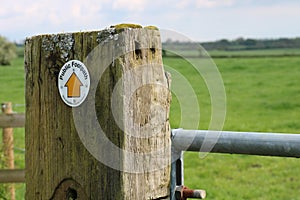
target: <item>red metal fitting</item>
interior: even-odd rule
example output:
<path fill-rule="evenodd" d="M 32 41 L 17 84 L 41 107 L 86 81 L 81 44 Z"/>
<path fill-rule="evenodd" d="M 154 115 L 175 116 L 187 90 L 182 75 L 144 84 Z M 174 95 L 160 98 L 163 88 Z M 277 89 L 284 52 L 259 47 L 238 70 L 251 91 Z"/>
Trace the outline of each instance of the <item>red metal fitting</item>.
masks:
<path fill-rule="evenodd" d="M 177 186 L 175 190 L 175 199 L 178 200 L 187 200 L 187 198 L 193 198 L 204 199 L 206 196 L 206 191 L 204 190 L 197 190 L 189 189 L 188 187 L 184 186 Z"/>

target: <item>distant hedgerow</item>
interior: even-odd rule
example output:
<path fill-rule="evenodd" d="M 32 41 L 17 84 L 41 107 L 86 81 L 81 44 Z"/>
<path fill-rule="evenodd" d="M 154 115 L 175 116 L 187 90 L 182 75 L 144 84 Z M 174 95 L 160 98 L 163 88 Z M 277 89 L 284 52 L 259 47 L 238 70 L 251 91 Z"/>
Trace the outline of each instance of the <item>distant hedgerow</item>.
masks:
<path fill-rule="evenodd" d="M 4 37 L 0 36 L 0 65 L 10 65 L 13 58 L 14 59 L 17 55 L 17 49 L 15 44 L 11 42 L 10 42 Z"/>

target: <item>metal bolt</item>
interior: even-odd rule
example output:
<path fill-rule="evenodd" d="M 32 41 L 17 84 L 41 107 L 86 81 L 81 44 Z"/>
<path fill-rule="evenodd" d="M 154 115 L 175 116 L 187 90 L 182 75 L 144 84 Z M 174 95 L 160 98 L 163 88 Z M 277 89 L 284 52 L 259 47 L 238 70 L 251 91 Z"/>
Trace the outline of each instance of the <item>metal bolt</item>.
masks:
<path fill-rule="evenodd" d="M 198 189 L 196 190 L 190 189 L 185 186 L 177 186 L 175 190 L 175 199 L 178 200 L 186 200 L 188 198 L 193 198 L 204 199 L 206 196 L 206 191 L 204 190 L 198 190 Z"/>

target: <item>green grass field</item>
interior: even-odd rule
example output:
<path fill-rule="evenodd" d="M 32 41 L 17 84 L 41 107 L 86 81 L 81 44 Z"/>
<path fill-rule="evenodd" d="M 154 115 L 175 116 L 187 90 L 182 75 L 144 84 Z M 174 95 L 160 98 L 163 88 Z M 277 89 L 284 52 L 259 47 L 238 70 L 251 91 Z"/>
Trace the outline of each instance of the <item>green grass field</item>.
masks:
<path fill-rule="evenodd" d="M 281 132 L 300 133 L 300 78 L 300 57 L 282 57 L 284 58 L 214 59 L 223 78 L 227 97 L 227 114 L 224 126 L 224 130 L 242 131 L 275 132 Z M 260 199 L 264 200 L 269 199 L 300 199 L 300 177 L 298 168 L 300 165 L 300 160 L 289 158 L 279 158 L 239 155 L 211 154 L 201 160 L 198 153 L 191 153 L 189 152 L 185 154 L 185 184 L 192 188 L 202 188 L 207 190 L 207 199 Z M 187 62 L 182 59 L 166 58 L 164 62 L 186 76 L 190 83 L 193 87 L 197 95 L 201 109 L 200 129 L 207 129 L 210 118 L 210 111 L 209 96 L 203 80 Z M 180 109 L 176 98 L 171 105 L 171 121 L 172 127 L 178 127 L 179 122 L 178 118 Z"/>
<path fill-rule="evenodd" d="M 287 49 L 282 48 L 280 49 L 267 49 L 247 50 L 238 50 L 234 51 L 234 50 L 230 51 L 222 50 L 211 50 L 208 52 L 211 57 L 217 57 L 215 58 L 222 57 L 226 58 L 237 57 L 245 58 L 250 57 L 279 57 L 289 57 L 300 56 L 300 50 L 291 48 Z M 200 55 L 200 51 L 196 49 L 186 50 L 181 50 L 180 47 L 178 49 L 174 48 L 175 49 L 167 49 L 166 55 L 169 56 L 174 56 L 174 53 L 180 54 L 180 55 L 188 57 L 197 57 Z M 201 55 L 206 55 L 206 53 L 202 52 Z M 198 48 L 200 49 L 200 45 Z M 170 52 L 167 51 L 169 50 Z"/>
<path fill-rule="evenodd" d="M 218 59 L 214 60 L 223 78 L 227 99 L 227 114 L 223 130 L 244 131 L 285 132 L 300 133 L 300 57 L 289 57 L 267 58 L 254 58 Z M 207 200 L 223 199 L 230 200 L 253 199 L 269 200 L 278 199 L 300 199 L 300 160 L 289 158 L 278 158 L 240 155 L 211 154 L 201 159 L 197 153 L 185 153 L 185 185 L 194 188 L 201 188 L 207 190 Z M 11 101 L 15 104 L 14 110 L 18 112 L 24 112 L 24 81 L 23 58 L 19 58 L 14 61 L 12 66 L 6 67 L 0 66 L 0 102 Z M 211 108 L 210 97 L 203 79 L 185 60 L 178 58 L 165 58 L 164 63 L 182 74 L 190 83 L 197 97 L 200 107 L 200 123 L 198 128 L 207 130 L 210 120 Z M 172 128 L 180 127 L 181 110 L 178 100 L 174 95 L 171 107 L 170 116 Z M 24 129 L 15 129 L 15 147 L 24 148 Z M 16 159 L 16 167 L 24 168 L 24 152 L 15 149 Z M 25 186 L 17 183 L 17 199 L 23 199 Z"/>
<path fill-rule="evenodd" d="M 24 113 L 25 109 L 25 105 L 24 82 L 25 84 L 24 75 L 23 58 L 19 57 L 13 61 L 11 66 L 0 66 L 0 103 L 7 102 L 13 102 L 13 111 L 20 113 Z M 15 167 L 20 169 L 25 168 L 25 154 L 23 150 L 25 147 L 25 139 L 24 128 L 15 128 L 14 131 L 15 158 Z M 19 200 L 24 199 L 25 189 L 25 184 L 16 184 L 16 199 Z M 2 133 L 1 136 L 2 138 Z"/>
<path fill-rule="evenodd" d="M 261 55 L 268 56 L 282 56 L 286 55 L 293 56 L 300 56 L 300 50 L 291 48 L 292 49 L 287 49 L 281 48 L 283 49 L 271 49 L 263 50 L 265 49 L 259 50 L 261 49 L 256 50 L 252 50 L 234 51 L 227 51 L 215 50 L 209 51 L 209 54 L 212 56 L 252 56 L 263 56 Z"/>

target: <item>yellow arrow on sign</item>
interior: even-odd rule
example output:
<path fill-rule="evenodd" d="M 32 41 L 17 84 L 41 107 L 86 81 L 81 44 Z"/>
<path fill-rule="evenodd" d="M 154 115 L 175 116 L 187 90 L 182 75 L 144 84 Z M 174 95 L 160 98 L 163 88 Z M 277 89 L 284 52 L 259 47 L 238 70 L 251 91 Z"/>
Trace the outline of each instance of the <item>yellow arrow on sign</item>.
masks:
<path fill-rule="evenodd" d="M 83 86 L 82 82 L 80 80 L 74 72 L 73 72 L 68 81 L 66 82 L 65 87 L 67 87 L 68 95 L 69 99 L 70 98 L 80 97 L 80 87 Z"/>

